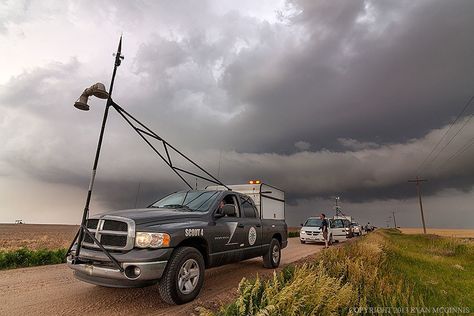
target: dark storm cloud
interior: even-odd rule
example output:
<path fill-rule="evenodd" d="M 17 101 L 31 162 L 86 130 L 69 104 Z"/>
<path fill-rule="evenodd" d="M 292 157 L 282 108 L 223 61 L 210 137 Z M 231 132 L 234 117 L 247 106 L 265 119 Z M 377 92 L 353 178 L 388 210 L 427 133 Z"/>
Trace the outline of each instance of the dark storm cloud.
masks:
<path fill-rule="evenodd" d="M 280 152 L 291 150 L 291 146 L 301 135 L 305 135 L 314 148 L 334 147 L 336 137 L 353 138 L 363 141 L 397 142 L 424 135 L 428 131 L 444 124 L 459 110 L 470 95 L 474 81 L 472 74 L 474 43 L 471 39 L 471 31 L 474 27 L 474 4 L 470 1 L 448 2 L 444 1 L 407 3 L 401 2 L 329 2 L 310 1 L 298 2 L 303 12 L 291 20 L 293 27 L 301 26 L 307 40 L 300 46 L 282 45 L 283 53 L 271 46 L 266 53 L 248 52 L 226 70 L 226 86 L 233 95 L 254 106 L 248 115 L 235 122 L 235 128 L 242 131 L 236 141 L 240 146 L 252 146 L 253 150 L 272 150 Z M 255 135 L 251 126 L 259 126 L 264 132 Z M 264 138 L 267 148 L 260 148 Z"/>
<path fill-rule="evenodd" d="M 192 157 L 227 183 L 242 183 L 255 177 L 284 188 L 293 207 L 316 200 L 329 201 L 334 194 L 341 194 L 349 203 L 411 198 L 415 189 L 405 181 L 416 173 L 416 168 L 434 146 L 472 92 L 474 63 L 473 58 L 474 2 L 470 1 L 349 1 L 290 1 L 279 22 L 262 20 L 231 10 L 221 15 L 212 10 L 213 2 L 177 2 L 170 4 L 147 2 L 137 4 L 113 3 L 113 13 L 91 13 L 91 22 L 118 24 L 132 31 L 134 36 L 124 36 L 124 52 L 126 58 L 119 70 L 113 99 L 146 123 L 160 135 Z M 61 183 L 86 189 L 101 117 L 103 102 L 91 98 L 91 112 L 84 113 L 73 110 L 72 104 L 85 87 L 96 81 L 105 81 L 110 75 L 107 69 L 93 69 L 92 62 L 77 57 L 65 62 L 55 62 L 27 70 L 0 86 L 0 106 L 7 114 L 0 120 L 1 174 L 22 173 L 49 183 Z M 184 187 L 171 173 L 112 111 L 107 128 L 96 188 L 97 199 L 110 207 L 133 207 L 140 183 L 139 205 L 144 205 L 163 194 Z M 434 195 L 446 187 L 469 191 L 473 184 L 472 151 L 450 162 L 449 155 L 468 140 L 474 131 L 471 124 L 423 175 L 430 177 L 425 193 Z M 86 5 L 78 4 L 75 10 L 88 12 Z"/>

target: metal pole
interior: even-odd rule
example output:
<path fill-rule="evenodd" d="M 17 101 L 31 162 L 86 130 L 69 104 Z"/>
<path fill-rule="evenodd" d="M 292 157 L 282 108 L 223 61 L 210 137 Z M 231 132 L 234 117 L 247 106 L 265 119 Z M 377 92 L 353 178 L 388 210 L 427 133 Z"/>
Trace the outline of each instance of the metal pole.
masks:
<path fill-rule="evenodd" d="M 392 212 L 394 223 L 394 227 L 397 228 L 396 220 L 395 216 L 395 212 L 394 211 Z"/>
<path fill-rule="evenodd" d="M 86 222 L 88 218 L 90 202 L 98 164 L 101 149 L 106 123 L 108 116 L 109 108 L 112 104 L 112 95 L 116 73 L 118 66 L 120 66 L 123 56 L 121 56 L 122 37 L 121 35 L 115 59 L 115 62 L 113 72 L 109 89 L 109 94 L 106 105 L 103 117 L 99 138 L 94 161 L 91 178 L 84 209 L 81 224 L 81 226 L 78 237 L 76 253 L 75 254 L 75 258 L 78 258 L 80 253 L 83 238 L 84 234 L 84 230 L 86 226 Z"/>

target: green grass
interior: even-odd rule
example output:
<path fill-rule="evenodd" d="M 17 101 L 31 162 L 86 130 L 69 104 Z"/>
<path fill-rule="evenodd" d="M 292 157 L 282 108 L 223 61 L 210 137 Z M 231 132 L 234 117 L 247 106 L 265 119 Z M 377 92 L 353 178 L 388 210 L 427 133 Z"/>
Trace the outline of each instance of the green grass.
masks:
<path fill-rule="evenodd" d="M 290 266 L 266 281 L 258 277 L 254 280 L 243 279 L 239 286 L 239 296 L 235 301 L 215 312 L 200 308 L 201 315 L 353 315 L 356 307 L 360 312 L 375 307 L 405 308 L 414 307 L 422 308 L 453 307 L 469 308 L 470 312 L 474 311 L 474 250 L 474 244 L 459 239 L 445 238 L 429 235 L 404 235 L 396 230 L 380 230 L 340 247 L 326 250 L 313 262 L 295 267 Z M 433 310 L 424 314 L 434 314 Z M 365 314 L 378 314 L 372 311 Z"/>
<path fill-rule="evenodd" d="M 290 238 L 299 237 L 300 235 L 299 231 L 291 231 L 289 232 L 288 233 L 288 238 Z"/>
<path fill-rule="evenodd" d="M 422 297 L 427 306 L 469 306 L 474 312 L 474 244 L 453 238 L 444 238 L 433 235 L 406 235 L 387 230 L 386 235 L 391 242 L 387 244 L 388 252 L 387 268 L 392 270 L 394 274 L 400 275 L 413 284 L 413 295 Z"/>
<path fill-rule="evenodd" d="M 25 267 L 37 266 L 41 265 L 54 264 L 64 263 L 67 249 L 47 250 L 49 249 L 31 250 L 24 248 L 19 249 L 11 251 L 0 251 L 0 270 L 7 269 Z"/>

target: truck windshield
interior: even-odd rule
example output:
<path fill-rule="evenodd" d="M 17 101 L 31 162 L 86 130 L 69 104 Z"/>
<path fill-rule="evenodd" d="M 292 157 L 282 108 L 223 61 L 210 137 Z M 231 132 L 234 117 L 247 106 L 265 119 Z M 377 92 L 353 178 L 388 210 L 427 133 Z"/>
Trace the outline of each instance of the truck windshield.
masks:
<path fill-rule="evenodd" d="M 303 226 L 308 227 L 320 227 L 322 222 L 322 220 L 320 219 L 308 219 Z"/>
<path fill-rule="evenodd" d="M 151 205 L 150 207 L 155 208 L 168 208 L 179 209 L 185 211 L 191 211 L 206 212 L 209 208 L 215 201 L 218 195 L 218 191 L 188 191 L 186 192 L 178 192 L 167 196 Z"/>

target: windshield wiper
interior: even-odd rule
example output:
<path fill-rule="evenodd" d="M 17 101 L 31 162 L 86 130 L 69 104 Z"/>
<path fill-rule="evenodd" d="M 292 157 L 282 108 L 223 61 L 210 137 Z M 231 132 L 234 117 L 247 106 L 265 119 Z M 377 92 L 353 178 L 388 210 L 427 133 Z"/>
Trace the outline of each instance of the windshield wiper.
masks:
<path fill-rule="evenodd" d="M 191 210 L 187 205 L 177 204 L 166 204 L 168 205 L 164 205 L 160 207 L 167 208 L 171 208 L 180 209 L 185 208 Z"/>

